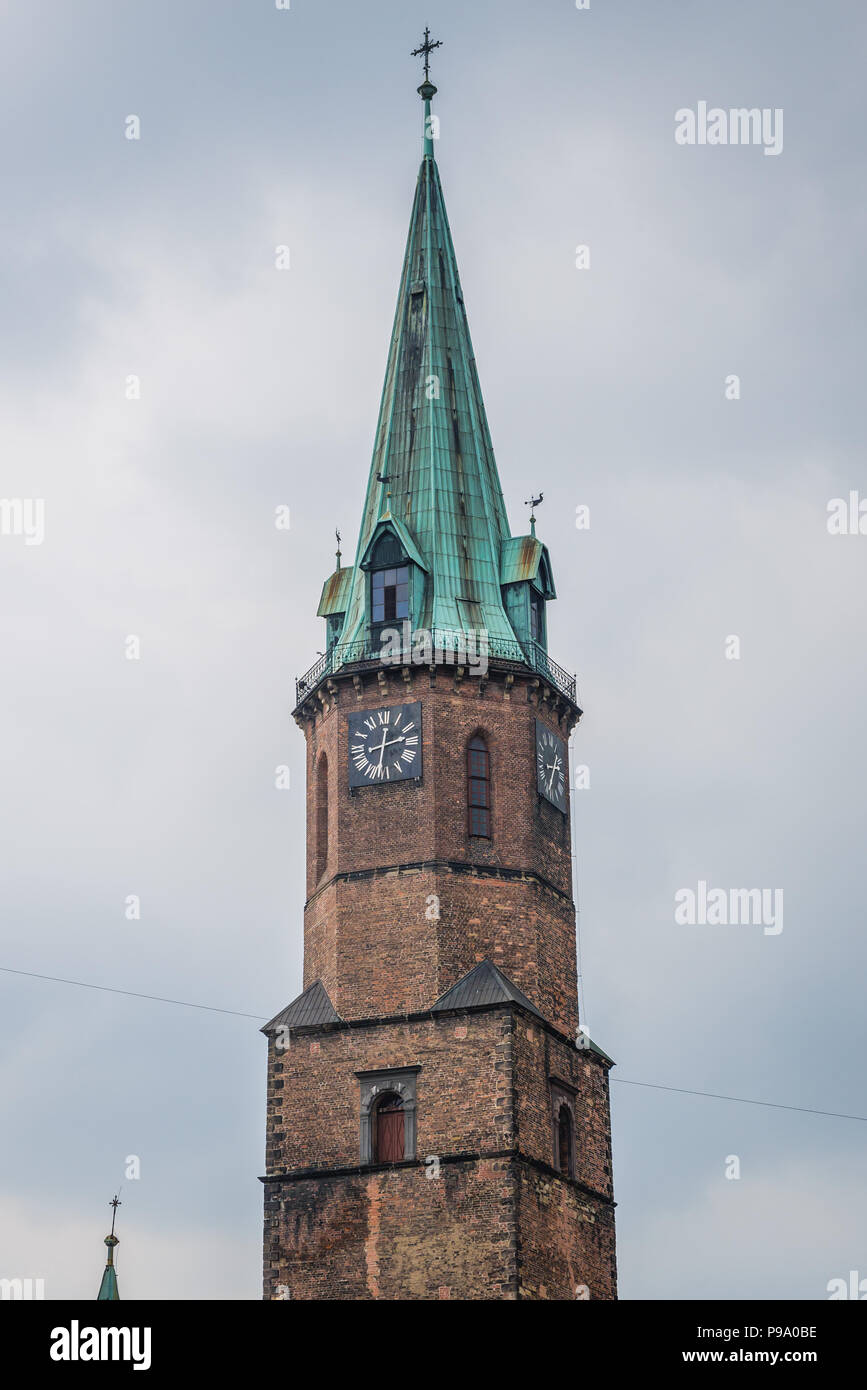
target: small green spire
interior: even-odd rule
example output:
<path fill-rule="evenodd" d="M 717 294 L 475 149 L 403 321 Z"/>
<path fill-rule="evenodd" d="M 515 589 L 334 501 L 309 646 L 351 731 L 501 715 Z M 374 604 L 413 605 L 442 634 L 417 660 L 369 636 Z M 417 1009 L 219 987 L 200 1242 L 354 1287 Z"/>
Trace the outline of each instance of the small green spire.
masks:
<path fill-rule="evenodd" d="M 113 1209 L 112 1226 L 110 1235 L 106 1237 L 104 1242 L 108 1249 L 107 1260 L 96 1301 L 119 1301 L 119 1296 L 116 1272 L 114 1266 L 114 1248 L 120 1243 L 114 1232 L 116 1213 L 117 1207 L 121 1204 L 116 1194 L 110 1203 Z"/>

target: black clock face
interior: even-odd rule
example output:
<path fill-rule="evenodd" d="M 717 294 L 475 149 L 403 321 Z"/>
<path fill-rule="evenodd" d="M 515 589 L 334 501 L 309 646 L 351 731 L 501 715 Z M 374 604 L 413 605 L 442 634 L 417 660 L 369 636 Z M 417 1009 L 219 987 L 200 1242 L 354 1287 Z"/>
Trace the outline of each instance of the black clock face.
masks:
<path fill-rule="evenodd" d="M 567 808 L 566 781 L 568 774 L 568 754 L 565 742 L 540 721 L 536 719 L 536 741 L 537 791 L 565 814 Z"/>
<path fill-rule="evenodd" d="M 349 714 L 349 787 L 420 778 L 422 770 L 421 702 L 415 702 Z"/>

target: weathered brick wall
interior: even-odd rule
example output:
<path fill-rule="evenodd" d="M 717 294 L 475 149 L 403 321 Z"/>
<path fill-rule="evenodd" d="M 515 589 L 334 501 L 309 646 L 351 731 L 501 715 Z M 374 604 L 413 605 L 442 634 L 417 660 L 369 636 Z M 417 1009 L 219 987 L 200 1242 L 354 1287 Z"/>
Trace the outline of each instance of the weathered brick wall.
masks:
<path fill-rule="evenodd" d="M 535 880 L 511 880 L 449 874 L 439 877 L 442 914 L 439 927 L 440 993 L 447 989 L 483 959 L 489 958 L 522 990 L 550 1023 L 572 1037 L 578 1026 L 575 927 L 574 905 Z"/>
<path fill-rule="evenodd" d="M 555 1162 L 550 1079 L 557 1078 L 574 1089 L 575 1131 L 574 1155 L 576 1179 L 610 1199 L 613 1195 L 608 1067 L 595 1053 L 572 1047 L 522 1016 L 516 1024 L 515 1041 L 517 1126 L 521 1150 L 530 1157 L 547 1164 Z"/>
<path fill-rule="evenodd" d="M 424 1166 L 404 1166 L 341 1177 L 316 1177 L 266 1187 L 264 1286 L 266 1299 L 278 1297 L 281 1284 L 292 1299 L 343 1300 L 507 1299 L 515 1297 L 516 1279 L 513 1204 L 514 1183 L 509 1159 L 445 1163 L 437 1179 L 428 1178 Z"/>
<path fill-rule="evenodd" d="M 571 1033 L 577 1024 L 575 946 L 568 819 L 536 794 L 535 721 L 538 717 L 567 737 L 569 710 L 538 699 L 538 684 L 520 676 L 510 686 L 502 675 L 485 682 L 470 676 L 456 686 L 453 676 L 414 669 L 408 682 L 397 676 L 363 682 L 337 681 L 325 707 L 304 722 L 308 743 L 308 903 L 305 915 L 305 985 L 321 978 L 339 1013 L 346 1017 L 366 1017 L 423 1008 L 487 955 L 491 957 L 556 1025 Z M 351 794 L 347 783 L 348 713 L 418 699 L 422 701 L 423 781 L 364 787 Z M 493 839 L 489 842 L 467 835 L 465 743 L 476 731 L 485 734 L 491 754 Z M 325 872 L 317 879 L 318 765 L 323 752 L 328 760 L 328 851 Z M 435 862 L 485 866 L 503 877 L 466 877 L 450 871 L 427 869 L 382 873 L 384 867 Z M 438 923 L 425 915 L 432 894 L 441 899 Z"/>
<path fill-rule="evenodd" d="M 518 1222 L 520 1234 L 519 1259 L 520 1299 L 566 1300 L 589 1296 L 591 1300 L 611 1300 L 616 1298 L 614 1208 L 587 1195 L 578 1186 L 519 1163 L 516 1167 Z"/>
<path fill-rule="evenodd" d="M 352 1166 L 360 1161 L 360 1082 L 355 1072 L 421 1066 L 417 1079 L 417 1151 L 420 1156 L 499 1151 L 513 1146 L 510 1093 L 512 1020 L 507 1010 L 346 1029 L 327 1029 L 291 1034 L 289 1047 L 280 1051 L 270 1038 L 266 1164 L 267 1174 L 303 1168 Z"/>
<path fill-rule="evenodd" d="M 587 1285 L 592 1298 L 615 1297 L 613 1209 L 603 1198 L 611 1192 L 606 1076 L 604 1064 L 533 1023 L 525 1013 L 506 1007 L 358 1026 L 295 1031 L 282 1051 L 269 1039 L 268 1139 L 265 1226 L 265 1297 L 284 1284 L 293 1298 L 574 1298 L 577 1285 Z M 357 1072 L 417 1067 L 417 1163 L 360 1168 L 361 1087 Z M 550 1076 L 576 1086 L 576 1182 L 566 1181 L 552 1171 Z M 424 1160 L 437 1156 L 440 1170 Z M 599 1190 L 599 1198 L 579 1184 Z"/>

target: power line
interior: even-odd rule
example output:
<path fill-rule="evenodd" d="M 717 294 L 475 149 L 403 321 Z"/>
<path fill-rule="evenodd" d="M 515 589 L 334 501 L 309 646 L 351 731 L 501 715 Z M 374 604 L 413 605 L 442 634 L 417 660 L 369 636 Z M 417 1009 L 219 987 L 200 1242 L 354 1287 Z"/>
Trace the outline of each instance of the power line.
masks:
<path fill-rule="evenodd" d="M 0 972 L 91 989 L 114 994 L 241 1017 L 258 1021 L 264 1018 L 265 1014 L 255 1014 L 131 991 L 1 966 Z M 802 1113 L 867 1122 L 867 1117 L 796 1106 L 669 1086 L 659 1083 L 649 1083 L 613 1076 L 611 1080 L 618 1084 L 624 1084 L 671 1092 Z"/>
<path fill-rule="evenodd" d="M 657 1083 L 648 1083 L 612 1076 L 611 1080 L 617 1083 L 644 1087 L 691 1095 L 743 1103 L 770 1108 L 775 1108 L 838 1118 L 842 1118 L 867 1122 L 867 1116 L 858 1116 L 809 1108 L 762 1101 L 748 1098 L 738 1097 L 668 1086 Z"/>
<path fill-rule="evenodd" d="M 188 1001 L 183 1001 L 84 982 L 25 971 L 0 966 L 0 971 L 8 973 L 80 987 L 180 1006 L 221 1013 L 258 1020 L 264 1019 L 265 1015 L 248 1013 L 205 1005 Z"/>

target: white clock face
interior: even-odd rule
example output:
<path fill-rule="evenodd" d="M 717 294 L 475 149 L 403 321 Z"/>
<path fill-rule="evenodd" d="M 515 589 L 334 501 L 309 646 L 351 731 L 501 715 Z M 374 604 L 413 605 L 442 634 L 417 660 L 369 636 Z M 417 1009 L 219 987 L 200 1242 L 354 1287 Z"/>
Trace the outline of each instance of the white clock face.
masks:
<path fill-rule="evenodd" d="M 565 814 L 567 808 L 566 789 L 566 780 L 568 773 L 568 756 L 566 746 L 561 738 L 536 719 L 536 742 L 537 790 Z"/>
<path fill-rule="evenodd" d="M 421 739 L 421 703 L 414 702 L 352 714 L 349 718 L 349 786 L 354 787 L 374 783 L 387 783 L 421 777 L 422 754 Z"/>

